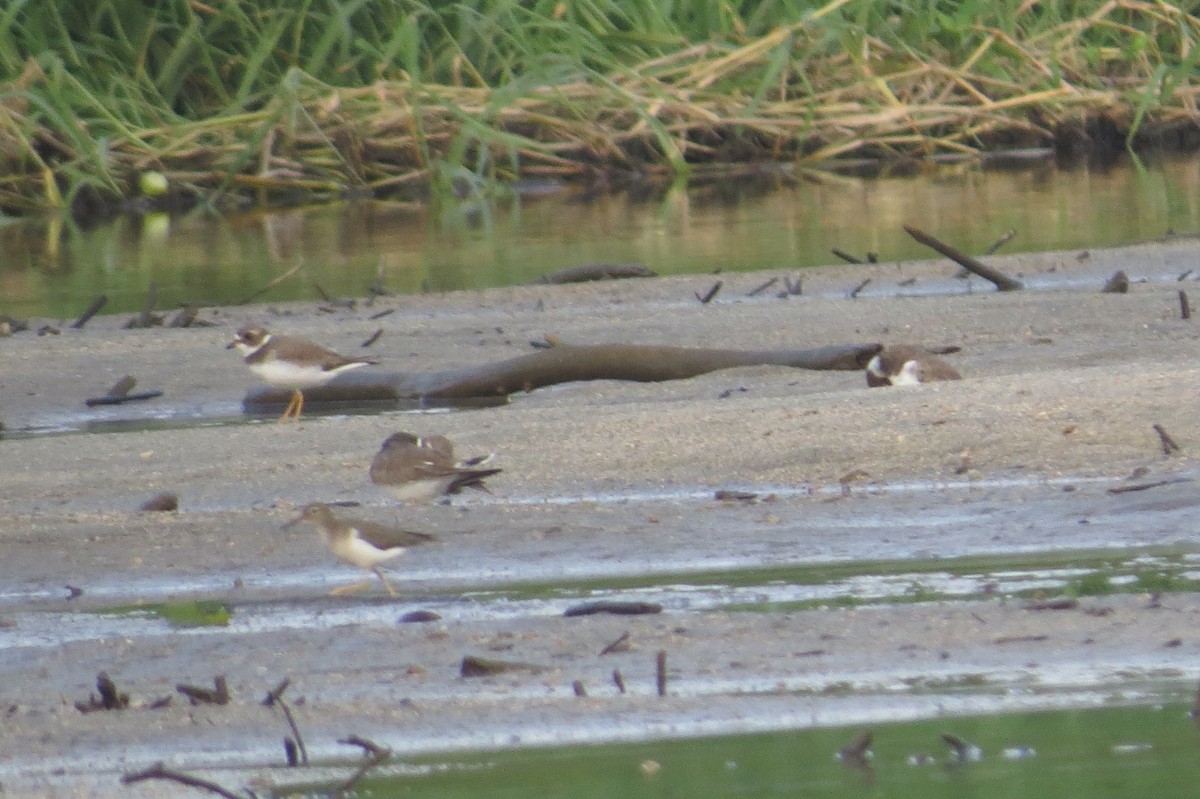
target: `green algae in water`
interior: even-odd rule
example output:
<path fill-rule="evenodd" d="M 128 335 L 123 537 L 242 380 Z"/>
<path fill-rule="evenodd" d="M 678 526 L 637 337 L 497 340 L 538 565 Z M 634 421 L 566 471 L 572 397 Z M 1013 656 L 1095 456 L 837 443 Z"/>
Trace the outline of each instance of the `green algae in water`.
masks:
<path fill-rule="evenodd" d="M 738 796 L 789 799 L 800 796 L 973 799 L 1106 799 L 1194 797 L 1200 780 L 1200 734 L 1182 703 L 1163 706 L 1038 712 L 967 718 L 959 717 L 848 728 L 825 728 L 763 734 L 475 754 L 448 759 L 420 758 L 431 770 L 423 775 L 364 780 L 355 786 L 359 797 L 413 797 L 515 799 L 582 799 L 687 797 L 697 799 Z M 835 754 L 868 728 L 873 733 L 872 758 L 859 767 L 840 762 Z M 981 748 L 982 756 L 978 761 L 957 762 L 942 735 L 948 733 Z M 329 788 L 308 792 L 309 796 L 330 796 Z"/>
<path fill-rule="evenodd" d="M 202 601 L 122 606 L 99 610 L 102 614 L 143 615 L 152 615 L 158 617 L 175 627 L 227 626 L 230 622 L 231 612 L 226 604 L 217 600 L 204 600 Z"/>

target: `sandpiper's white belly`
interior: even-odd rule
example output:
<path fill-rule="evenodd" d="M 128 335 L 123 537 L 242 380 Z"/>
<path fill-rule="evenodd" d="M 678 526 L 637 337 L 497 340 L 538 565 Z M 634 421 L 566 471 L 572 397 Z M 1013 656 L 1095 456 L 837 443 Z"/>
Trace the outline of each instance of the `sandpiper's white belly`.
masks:
<path fill-rule="evenodd" d="M 347 563 L 365 569 L 372 569 L 380 564 L 397 557 L 404 553 L 405 549 L 401 547 L 395 547 L 385 550 L 377 549 L 359 538 L 356 530 L 352 530 L 351 535 L 334 539 L 326 535 L 328 546 L 335 556 Z"/>

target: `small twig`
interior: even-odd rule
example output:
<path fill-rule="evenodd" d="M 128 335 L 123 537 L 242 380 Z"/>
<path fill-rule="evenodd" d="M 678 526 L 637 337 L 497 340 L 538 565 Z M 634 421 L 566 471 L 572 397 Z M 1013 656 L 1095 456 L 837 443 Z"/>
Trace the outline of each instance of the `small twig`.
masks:
<path fill-rule="evenodd" d="M 107 296 L 102 294 L 94 300 L 71 326 L 74 329 L 82 329 L 90 319 L 100 311 L 107 301 Z"/>
<path fill-rule="evenodd" d="M 284 678 L 277 686 L 268 693 L 262 704 L 268 707 L 278 705 L 282 711 L 294 735 L 296 744 L 299 748 L 301 764 L 308 765 L 308 758 L 307 751 L 298 727 L 288 705 L 282 700 L 282 695 L 290 684 L 290 678 Z"/>
<path fill-rule="evenodd" d="M 121 777 L 121 784 L 128 784 L 153 779 L 159 779 L 173 781 L 191 787 L 200 788 L 230 799 L 243 799 L 245 798 L 213 782 L 189 775 L 185 773 L 168 770 L 162 762 L 157 762 L 151 767 L 140 772 L 127 773 Z"/>
<path fill-rule="evenodd" d="M 1015 228 L 1011 228 L 1007 232 L 1003 234 L 987 248 L 982 252 L 985 256 L 994 254 L 997 250 L 1013 238 L 1014 238 L 1017 232 L 1016 232 Z"/>
<path fill-rule="evenodd" d="M 658 696 L 665 697 L 667 689 L 667 654 L 666 650 L 659 650 L 656 655 L 656 684 Z"/>
<path fill-rule="evenodd" d="M 205 704 L 225 705 L 229 702 L 230 696 L 224 675 L 218 675 L 213 678 L 214 688 L 210 689 L 181 683 L 176 685 L 176 691 L 189 698 L 192 705 Z"/>
<path fill-rule="evenodd" d="M 1169 456 L 1174 452 L 1178 452 L 1182 449 L 1165 430 L 1160 424 L 1156 423 L 1152 427 L 1158 435 L 1164 456 Z"/>
<path fill-rule="evenodd" d="M 619 670 L 614 669 L 612 673 L 612 678 L 620 694 L 626 694 L 626 684 Z"/>
<path fill-rule="evenodd" d="M 1179 290 L 1178 293 L 1180 308 L 1181 319 L 1185 320 L 1189 320 L 1191 316 L 1191 311 L 1188 296 L 1184 290 Z"/>
<path fill-rule="evenodd" d="M 315 281 L 312 282 L 313 286 L 323 301 L 327 303 L 333 302 L 334 298 L 330 295 Z"/>
<path fill-rule="evenodd" d="M 367 320 L 374 321 L 383 318 L 396 312 L 393 307 L 392 309 L 386 309 L 375 313 L 369 316 Z"/>
<path fill-rule="evenodd" d="M 616 652 L 624 652 L 630 649 L 629 643 L 630 639 L 630 635 L 629 631 L 625 631 L 616 639 L 604 647 L 599 654 L 606 655 Z"/>
<path fill-rule="evenodd" d="M 722 281 L 718 280 L 712 286 L 703 296 L 698 293 L 694 294 L 701 304 L 708 304 L 715 297 L 722 287 L 723 283 Z"/>
<path fill-rule="evenodd" d="M 261 288 L 257 290 L 241 300 L 234 303 L 236 305 L 243 305 L 249 303 L 268 291 L 299 272 L 303 265 L 303 260 L 301 259 L 291 268 L 282 274 L 273 279 Z"/>
<path fill-rule="evenodd" d="M 852 264 L 859 265 L 863 263 L 862 260 L 836 247 L 831 249 L 832 254 Z"/>
<path fill-rule="evenodd" d="M 1185 279 L 1192 274 L 1193 270 L 1189 268 L 1176 277 L 1177 282 L 1181 282 Z"/>
<path fill-rule="evenodd" d="M 386 762 L 391 757 L 391 750 L 355 735 L 352 735 L 345 739 L 339 740 L 339 743 L 358 746 L 363 749 L 368 758 L 340 787 L 340 791 L 344 793 L 348 791 L 372 769 Z"/>
<path fill-rule="evenodd" d="M 1175 477 L 1161 480 L 1109 488 L 1106 492 L 1113 495 L 1141 491 L 1189 481 L 1191 478 L 1181 477 Z"/>
<path fill-rule="evenodd" d="M 120 710 L 128 708 L 130 703 L 130 696 L 126 693 L 121 693 L 106 672 L 100 672 L 97 677 L 97 689 L 99 693 L 99 698 L 94 694 L 90 694 L 87 702 L 77 701 L 74 706 L 82 713 L 88 713 L 101 710 Z"/>
<path fill-rule="evenodd" d="M 871 278 L 868 277 L 858 284 L 848 295 L 851 299 L 857 298 L 858 294 L 871 282 Z"/>
<path fill-rule="evenodd" d="M 378 341 L 384 332 L 383 328 L 378 328 L 371 336 L 360 345 L 363 349 L 371 346 Z"/>
<path fill-rule="evenodd" d="M 772 286 L 778 282 L 778 277 L 773 277 L 748 292 L 747 296 L 754 297 Z"/>
<path fill-rule="evenodd" d="M 576 696 L 586 698 L 588 695 L 586 689 L 582 680 L 575 680 L 572 684 L 573 691 Z"/>
<path fill-rule="evenodd" d="M 289 736 L 285 736 L 283 740 L 285 755 L 285 759 L 288 767 L 298 767 L 299 763 L 298 758 L 298 750 L 295 740 Z"/>
<path fill-rule="evenodd" d="M 352 733 L 344 739 L 338 739 L 337 742 L 341 744 L 359 747 L 364 750 L 364 755 L 375 757 L 383 757 L 390 756 L 391 752 L 390 748 L 386 747 Z"/>
<path fill-rule="evenodd" d="M 197 318 L 199 309 L 193 305 L 186 305 L 175 314 L 167 324 L 167 328 L 190 328 Z"/>
<path fill-rule="evenodd" d="M 907 233 L 919 242 L 931 248 L 954 261 L 971 272 L 992 282 L 999 291 L 1006 291 L 1019 290 L 1023 288 L 1021 281 L 1011 278 L 973 258 L 942 242 L 930 235 L 918 229 L 905 225 L 904 229 Z"/>

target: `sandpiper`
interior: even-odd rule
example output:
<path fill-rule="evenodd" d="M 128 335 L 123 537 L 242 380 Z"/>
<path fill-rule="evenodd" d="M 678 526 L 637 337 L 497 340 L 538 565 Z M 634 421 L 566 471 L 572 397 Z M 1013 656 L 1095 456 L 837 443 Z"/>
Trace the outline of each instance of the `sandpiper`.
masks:
<path fill-rule="evenodd" d="M 292 418 L 299 420 L 303 405 L 303 390 L 325 385 L 340 373 L 363 366 L 378 364 L 377 359 L 346 357 L 304 339 L 272 334 L 262 327 L 247 324 L 239 330 L 236 338 L 227 345 L 227 349 L 235 348 L 243 355 L 246 366 L 273 386 L 292 389 L 293 395 L 279 422 Z"/>
<path fill-rule="evenodd" d="M 317 525 L 327 546 L 335 556 L 344 562 L 374 573 L 391 596 L 398 595 L 379 568 L 382 564 L 403 554 L 407 547 L 435 540 L 433 535 L 389 527 L 369 521 L 335 517 L 329 505 L 322 503 L 309 503 L 302 508 L 300 514 L 285 525 L 284 530 L 302 522 L 311 522 Z M 331 595 L 340 595 L 365 588 L 369 584 L 368 580 L 332 589 Z"/>
<path fill-rule="evenodd" d="M 397 432 L 385 440 L 370 466 L 370 478 L 372 482 L 384 488 L 400 501 L 411 502 L 426 502 L 436 500 L 444 495 L 459 493 L 464 487 L 487 491 L 483 479 L 503 471 L 498 468 L 478 468 L 491 460 L 495 454 L 458 461 L 454 460 L 453 445 L 446 437 L 439 435 L 419 437 L 407 432 Z"/>
<path fill-rule="evenodd" d="M 866 368 L 866 379 L 869 387 L 913 385 L 926 382 L 962 379 L 960 373 L 945 360 L 921 348 L 909 345 L 893 345 L 885 348 L 871 359 Z"/>

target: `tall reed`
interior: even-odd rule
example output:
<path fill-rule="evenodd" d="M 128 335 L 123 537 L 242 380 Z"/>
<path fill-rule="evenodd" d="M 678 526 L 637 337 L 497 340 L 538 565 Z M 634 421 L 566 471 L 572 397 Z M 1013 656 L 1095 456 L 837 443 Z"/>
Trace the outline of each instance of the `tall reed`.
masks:
<path fill-rule="evenodd" d="M 834 0 L 818 5 L 785 0 L 632 3 L 615 0 L 80 0 L 12 0 L 0 10 L 0 207 L 12 213 L 80 205 L 81 197 L 109 201 L 133 195 L 137 174 L 152 169 L 166 173 L 177 193 L 195 198 L 320 199 L 351 191 L 392 192 L 459 174 L 487 181 L 527 174 L 585 176 L 612 169 L 684 174 L 706 165 L 772 159 L 825 160 L 850 156 L 906 158 L 952 153 L 971 155 L 997 143 L 1050 144 L 1059 131 L 1101 119 L 1132 143 L 1143 131 L 1196 127 L 1200 19 L 1188 6 L 1138 0 L 890 0 Z"/>

